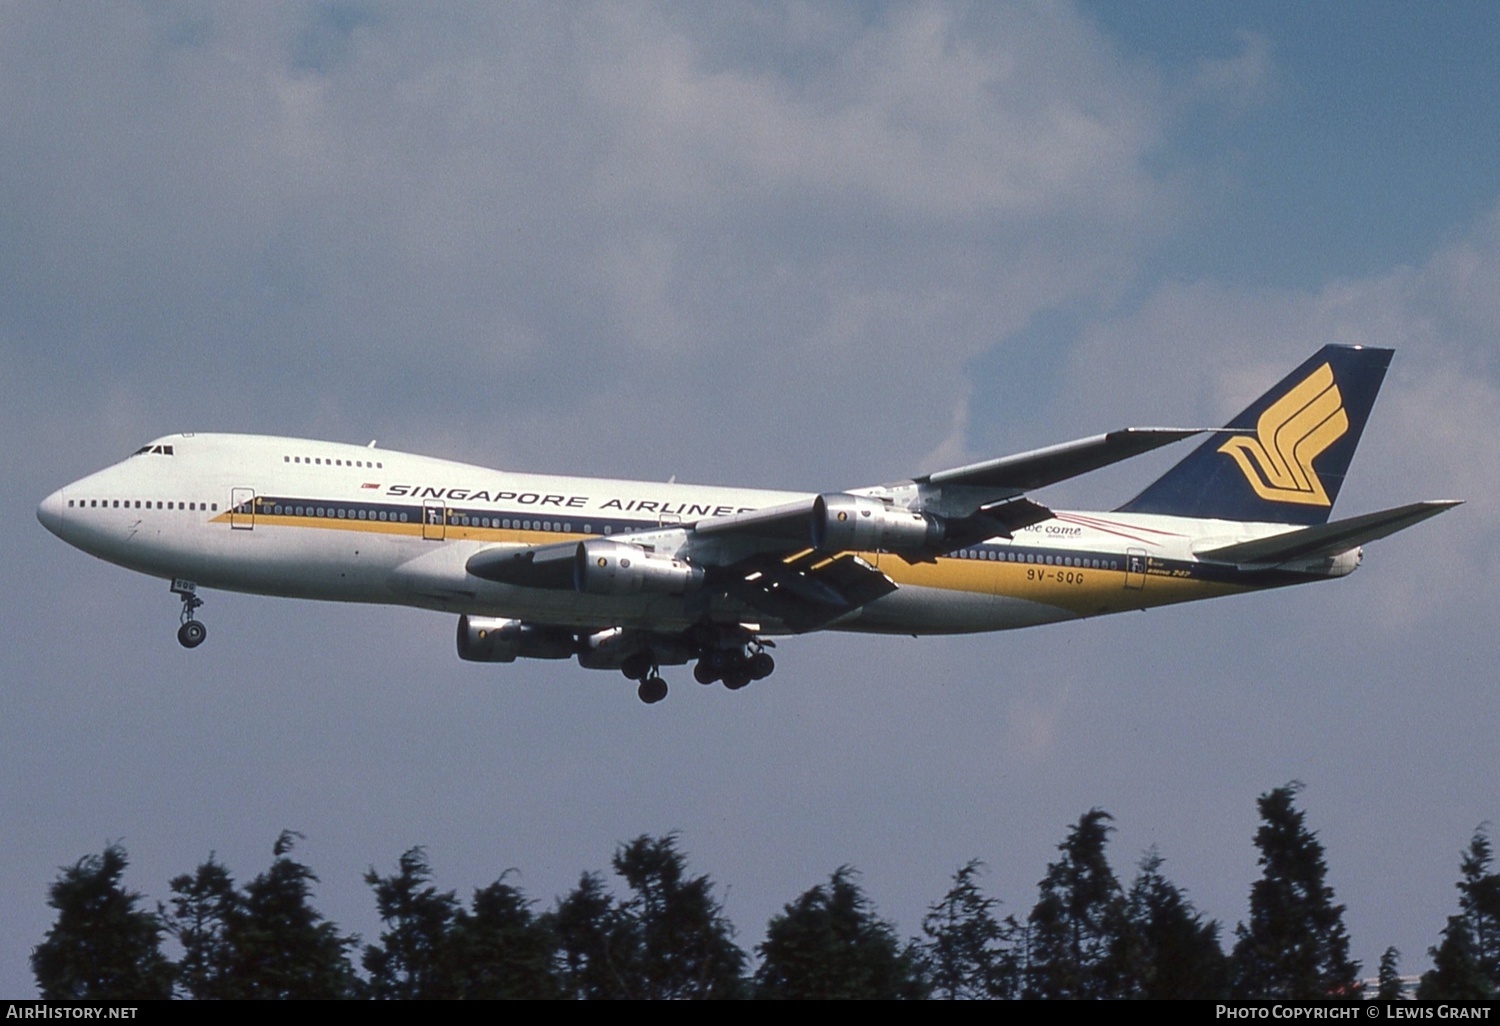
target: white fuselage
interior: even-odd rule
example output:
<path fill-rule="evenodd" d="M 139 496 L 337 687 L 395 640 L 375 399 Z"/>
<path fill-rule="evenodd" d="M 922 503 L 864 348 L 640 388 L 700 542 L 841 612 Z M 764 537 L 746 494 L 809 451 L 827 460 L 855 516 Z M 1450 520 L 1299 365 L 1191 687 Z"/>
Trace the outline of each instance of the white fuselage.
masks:
<path fill-rule="evenodd" d="M 762 634 L 785 628 L 727 598 L 662 595 L 593 595 L 497 583 L 470 575 L 465 564 L 474 553 L 497 546 L 534 546 L 630 532 L 659 531 L 664 540 L 694 521 L 805 500 L 804 493 L 503 472 L 429 457 L 335 443 L 260 436 L 189 434 L 165 437 L 120 463 L 68 485 L 43 500 L 37 516 L 49 530 L 87 553 L 142 573 L 234 591 L 320 600 L 394 604 L 576 628 L 622 627 L 661 631 L 685 629 L 696 622 L 747 623 Z M 1313 573 L 1237 578 L 1220 568 L 1207 573 L 1193 552 L 1285 531 L 1286 526 L 1125 514 L 1059 513 L 1056 518 L 927 562 L 910 563 L 887 552 L 860 553 L 899 587 L 828 626 L 836 629 L 918 634 L 998 630 L 1348 573 L 1358 558 Z"/>

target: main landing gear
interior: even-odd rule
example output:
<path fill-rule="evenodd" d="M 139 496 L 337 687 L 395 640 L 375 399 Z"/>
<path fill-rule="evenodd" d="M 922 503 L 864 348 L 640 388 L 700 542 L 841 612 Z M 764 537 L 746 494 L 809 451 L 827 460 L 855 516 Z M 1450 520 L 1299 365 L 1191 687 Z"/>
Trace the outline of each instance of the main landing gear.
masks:
<path fill-rule="evenodd" d="M 775 667 L 773 659 L 757 641 L 749 652 L 742 649 L 712 649 L 705 652 L 694 667 L 694 678 L 701 684 L 707 685 L 721 680 L 728 690 L 738 690 L 748 685 L 751 681 L 763 679 L 771 674 Z"/>
<path fill-rule="evenodd" d="M 659 674 L 658 668 L 648 652 L 639 652 L 626 658 L 621 665 L 621 672 L 629 679 L 638 681 L 638 696 L 645 704 L 654 704 L 664 699 L 668 691 L 667 683 Z"/>
<path fill-rule="evenodd" d="M 739 690 L 753 681 L 768 677 L 775 669 L 774 661 L 765 648 L 769 643 L 753 638 L 748 642 L 727 647 L 712 646 L 700 649 L 693 673 L 695 679 L 704 686 L 721 680 L 729 690 Z M 645 703 L 654 704 L 664 699 L 668 692 L 668 686 L 650 652 L 643 651 L 626 658 L 619 667 L 624 676 L 638 682 L 637 696 Z"/>
<path fill-rule="evenodd" d="M 206 626 L 194 617 L 195 610 L 203 606 L 203 600 L 196 596 L 196 586 L 194 582 L 181 579 L 174 579 L 171 586 L 172 593 L 180 596 L 182 603 L 180 618 L 181 624 L 177 633 L 178 642 L 185 648 L 192 649 L 202 644 L 207 634 Z"/>

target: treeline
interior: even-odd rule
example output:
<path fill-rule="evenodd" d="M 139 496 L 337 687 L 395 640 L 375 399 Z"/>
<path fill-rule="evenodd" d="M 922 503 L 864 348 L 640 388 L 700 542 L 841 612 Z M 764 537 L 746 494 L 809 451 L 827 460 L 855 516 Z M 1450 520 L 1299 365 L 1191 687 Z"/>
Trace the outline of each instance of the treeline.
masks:
<path fill-rule="evenodd" d="M 392 874 L 366 873 L 383 926 L 376 944 L 343 934 L 312 906 L 315 873 L 293 856 L 298 833 L 281 834 L 268 869 L 241 886 L 214 857 L 170 881 L 171 899 L 154 907 L 121 885 L 128 857 L 118 845 L 64 868 L 48 891 L 57 919 L 31 957 L 43 999 L 202 998 L 624 998 L 1402 998 L 1398 951 L 1386 949 L 1375 995 L 1366 995 L 1326 870 L 1323 848 L 1295 805 L 1298 784 L 1262 794 L 1256 843 L 1263 874 L 1251 887 L 1248 920 L 1237 925 L 1227 953 L 1218 922 L 1207 920 L 1165 875 L 1155 851 L 1143 858 L 1129 887 L 1121 886 L 1105 855 L 1112 817 L 1095 808 L 1070 829 L 1039 885 L 1038 901 L 1024 918 L 997 915 L 998 901 L 980 888 L 981 862 L 965 864 L 922 920 L 920 936 L 903 941 L 861 888 L 858 873 L 846 865 L 784 907 L 751 952 L 740 946 L 710 877 L 692 874 L 674 836 L 638 838 L 619 847 L 610 863 L 624 890 L 614 894 L 600 873 L 584 872 L 575 888 L 544 911 L 509 881 L 509 871 L 464 902 L 452 891 L 438 890 L 422 848 L 406 851 Z M 1453 999 L 1491 998 L 1500 986 L 1500 882 L 1488 833 L 1481 827 L 1460 859 L 1459 912 L 1448 920 L 1414 996 Z"/>

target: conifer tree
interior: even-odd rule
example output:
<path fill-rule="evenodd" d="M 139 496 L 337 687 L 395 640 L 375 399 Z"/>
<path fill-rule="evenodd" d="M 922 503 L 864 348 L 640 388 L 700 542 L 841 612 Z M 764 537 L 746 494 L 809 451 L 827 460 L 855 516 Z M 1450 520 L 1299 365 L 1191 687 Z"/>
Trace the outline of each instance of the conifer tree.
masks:
<path fill-rule="evenodd" d="M 453 931 L 461 977 L 460 989 L 465 999 L 553 999 L 564 995 L 554 967 L 555 940 L 544 918 L 533 914 L 531 902 L 517 888 L 506 882 L 509 870 L 495 882 L 475 892 L 469 909 L 458 912 Z"/>
<path fill-rule="evenodd" d="M 1229 988 L 1229 965 L 1219 940 L 1219 924 L 1213 920 L 1205 921 L 1179 888 L 1166 879 L 1161 870 L 1163 859 L 1153 850 L 1143 858 L 1137 876 L 1127 897 L 1119 953 L 1123 994 L 1133 997 L 1156 999 L 1212 999 L 1227 996 Z"/>
<path fill-rule="evenodd" d="M 638 999 L 638 939 L 626 915 L 606 888 L 599 874 L 586 872 L 575 889 L 557 902 L 556 908 L 545 917 L 545 928 L 556 938 L 558 969 L 567 996 L 577 999 Z"/>
<path fill-rule="evenodd" d="M 1249 923 L 1240 923 L 1232 959 L 1235 995 L 1247 998 L 1286 999 L 1320 999 L 1359 996 L 1358 964 L 1349 958 L 1349 940 L 1342 921 L 1343 906 L 1335 904 L 1333 889 L 1326 884 L 1327 869 L 1322 845 L 1305 825 L 1305 816 L 1294 804 L 1301 785 L 1295 781 L 1261 796 L 1257 802 L 1263 822 L 1254 837 L 1264 875 L 1251 887 Z"/>
<path fill-rule="evenodd" d="M 982 894 L 975 879 L 984 865 L 975 859 L 956 871 L 951 888 L 940 902 L 930 906 L 921 926 L 926 940 L 922 947 L 928 978 L 935 996 L 950 1000 L 1015 998 L 1020 992 L 1020 952 L 1017 941 L 1021 929 L 1012 917 L 997 921 L 993 911 L 1000 901 Z"/>
<path fill-rule="evenodd" d="M 1460 906 L 1472 932 L 1476 959 L 1493 989 L 1500 992 L 1500 872 L 1490 872 L 1494 855 L 1492 842 L 1482 825 L 1473 835 L 1468 849 L 1461 858 Z"/>
<path fill-rule="evenodd" d="M 431 883 L 431 871 L 422 848 L 416 846 L 401 855 L 397 874 L 383 878 L 371 867 L 364 879 L 374 891 L 379 914 L 386 927 L 380 937 L 380 945 L 366 945 L 362 961 L 369 976 L 368 985 L 371 996 L 380 999 L 450 999 L 462 996 L 459 983 L 460 969 L 453 930 L 461 906 L 453 892 L 439 892 Z"/>
<path fill-rule="evenodd" d="M 137 907 L 142 895 L 126 890 L 120 882 L 129 861 L 123 847 L 111 844 L 99 855 L 90 855 L 61 870 L 61 875 L 49 888 L 48 904 L 58 911 L 57 919 L 43 940 L 32 952 L 31 965 L 43 1000 L 89 1001 L 169 998 L 172 988 L 172 965 L 159 950 L 163 927 L 156 913 Z"/>
<path fill-rule="evenodd" d="M 1438 946 L 1428 949 L 1435 966 L 1420 979 L 1417 996 L 1422 999 L 1487 999 L 1500 993 L 1500 874 L 1490 872 L 1494 849 L 1483 825 L 1472 837 L 1468 848 L 1460 857 L 1461 876 L 1458 884 L 1461 914 L 1449 918 Z"/>
<path fill-rule="evenodd" d="M 326 922 L 311 904 L 311 884 L 318 880 L 310 868 L 290 857 L 296 842 L 303 835 L 284 830 L 273 848 L 273 864 L 244 887 L 242 914 L 232 935 L 236 975 L 248 998 L 315 999 L 355 997 L 356 981 L 347 953 L 358 941 L 341 935 L 334 923 Z"/>
<path fill-rule="evenodd" d="M 1405 998 L 1404 985 L 1399 972 L 1400 951 L 1392 946 L 1383 951 L 1378 968 L 1376 1000 L 1385 1001 L 1399 1001 Z"/>
<path fill-rule="evenodd" d="M 175 936 L 184 951 L 177 970 L 178 996 L 193 999 L 234 999 L 246 996 L 235 972 L 235 941 L 243 913 L 243 901 L 227 869 L 212 855 L 190 875 L 181 875 L 170 880 L 173 896 L 170 912 L 164 912 L 166 929 Z"/>
<path fill-rule="evenodd" d="M 1125 924 L 1123 895 L 1105 854 L 1111 816 L 1097 807 L 1084 815 L 1059 847 L 1063 857 L 1050 865 L 1040 886 L 1040 897 L 1029 916 L 1029 947 L 1026 981 L 1027 996 L 1038 998 L 1105 998 L 1122 996 L 1123 982 L 1119 953 Z"/>
<path fill-rule="evenodd" d="M 1495 990 L 1478 957 L 1470 925 L 1465 916 L 1450 916 L 1439 946 L 1428 949 L 1433 961 L 1433 968 L 1420 977 L 1416 994 L 1417 1000 L 1487 1000 L 1495 997 Z"/>
<path fill-rule="evenodd" d="M 733 942 L 733 930 L 713 892 L 712 881 L 706 876 L 688 876 L 685 858 L 677 848 L 675 834 L 659 838 L 641 836 L 617 849 L 612 866 L 633 891 L 621 909 L 637 934 L 641 996 L 654 999 L 729 998 L 740 994 L 745 955 Z"/>
<path fill-rule="evenodd" d="M 894 927 L 879 918 L 857 882 L 856 872 L 846 865 L 835 871 L 828 883 L 808 890 L 769 922 L 766 940 L 757 948 L 763 961 L 755 976 L 756 996 L 764 998 L 812 999 L 888 999 L 925 997 L 926 989 L 916 951 L 899 943 Z"/>

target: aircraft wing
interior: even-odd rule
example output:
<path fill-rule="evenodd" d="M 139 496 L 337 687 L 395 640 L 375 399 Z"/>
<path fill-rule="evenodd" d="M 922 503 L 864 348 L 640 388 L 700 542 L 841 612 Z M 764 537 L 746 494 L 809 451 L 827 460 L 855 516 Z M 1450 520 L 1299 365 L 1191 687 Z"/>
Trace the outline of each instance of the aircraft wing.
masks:
<path fill-rule="evenodd" d="M 1402 530 L 1460 504 L 1460 500 L 1434 500 L 1410 504 L 1395 508 L 1299 529 L 1265 538 L 1234 544 L 1195 553 L 1201 559 L 1246 566 L 1274 566 L 1290 562 L 1330 557 Z"/>
<path fill-rule="evenodd" d="M 1202 429 L 1148 428 L 1127 428 L 1115 431 L 934 473 L 915 478 L 917 484 L 952 485 L 1007 490 L 1017 494 L 1083 474 L 1200 433 Z"/>
<path fill-rule="evenodd" d="M 522 547 L 498 546 L 479 551 L 467 560 L 467 571 L 483 579 L 526 587 L 563 590 L 589 587 L 582 577 L 609 563 L 608 550 L 637 545 L 639 552 L 626 557 L 638 563 L 680 560 L 691 566 L 692 586 L 729 595 L 802 631 L 822 626 L 897 588 L 892 580 L 853 552 L 885 551 L 909 562 L 923 562 L 990 537 L 1011 537 L 1014 531 L 1052 518 L 1050 509 L 1022 497 L 1023 491 L 1073 477 L 1198 433 L 1187 429 L 1131 428 L 913 478 L 896 484 L 812 496 L 788 504 L 667 527 L 652 527 L 600 539 Z"/>
<path fill-rule="evenodd" d="M 817 629 L 896 589 L 897 585 L 886 575 L 861 558 L 849 553 L 832 556 L 805 549 L 781 559 L 769 556 L 746 562 L 724 577 L 722 587 L 727 594 L 754 608 L 777 618 L 797 633 Z"/>
<path fill-rule="evenodd" d="M 1030 490 L 1080 475 L 1197 434 L 1202 429 L 1128 428 L 917 477 L 905 483 L 857 489 L 848 494 L 888 498 L 912 491 L 914 500 L 908 508 L 942 514 L 954 521 L 974 517 L 991 520 L 995 529 L 981 536 L 971 533 L 985 524 L 973 523 L 951 550 L 985 537 L 1010 536 L 1011 531 L 1050 518 L 1051 514 L 1028 519 L 1040 506 L 1013 506 L 1009 501 Z M 698 537 L 737 536 L 776 542 L 809 541 L 809 522 L 818 500 L 814 498 L 771 508 L 700 520 L 691 526 Z"/>

